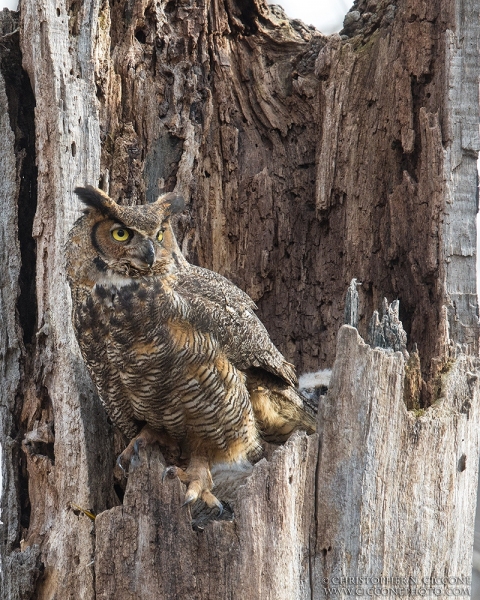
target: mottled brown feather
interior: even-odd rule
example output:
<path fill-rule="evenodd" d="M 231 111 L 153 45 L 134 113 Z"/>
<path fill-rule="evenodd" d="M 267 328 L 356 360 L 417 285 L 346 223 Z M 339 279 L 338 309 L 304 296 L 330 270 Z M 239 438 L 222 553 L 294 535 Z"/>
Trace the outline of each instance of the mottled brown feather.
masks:
<path fill-rule="evenodd" d="M 67 245 L 67 273 L 72 292 L 74 326 L 81 351 L 109 416 L 131 440 L 146 425 L 178 443 L 191 456 L 205 457 L 194 464 L 212 464 L 257 459 L 262 436 L 270 441 L 282 442 L 298 427 L 314 432 L 315 420 L 304 408 L 302 398 L 294 388 L 297 381 L 294 369 L 272 343 L 266 330 L 254 313 L 255 305 L 247 295 L 219 274 L 189 264 L 181 253 L 169 222 L 170 213 L 180 210 L 182 203 L 176 195 L 161 198 L 155 203 L 138 207 L 121 207 L 100 191 L 90 187 L 76 190 L 89 207 L 71 230 Z M 114 240 L 112 232 L 121 225 L 131 236 L 125 244 Z M 153 265 L 146 262 L 147 250 L 154 253 Z"/>

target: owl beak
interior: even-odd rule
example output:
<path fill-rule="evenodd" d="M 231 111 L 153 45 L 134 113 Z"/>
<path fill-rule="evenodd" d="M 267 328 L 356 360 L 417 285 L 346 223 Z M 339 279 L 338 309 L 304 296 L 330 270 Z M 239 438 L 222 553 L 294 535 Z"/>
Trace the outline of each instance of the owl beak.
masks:
<path fill-rule="evenodd" d="M 155 261 L 155 249 L 152 241 L 146 239 L 141 251 L 141 260 L 145 263 L 150 267 L 152 266 Z"/>
<path fill-rule="evenodd" d="M 150 267 L 152 266 L 155 260 L 155 250 L 153 244 L 151 240 L 147 240 L 147 245 L 145 251 L 145 261 L 149 266 Z"/>

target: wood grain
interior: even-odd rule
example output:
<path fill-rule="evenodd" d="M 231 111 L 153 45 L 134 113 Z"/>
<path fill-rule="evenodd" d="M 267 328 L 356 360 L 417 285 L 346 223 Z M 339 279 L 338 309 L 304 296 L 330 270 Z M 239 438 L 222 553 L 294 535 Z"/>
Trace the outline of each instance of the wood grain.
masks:
<path fill-rule="evenodd" d="M 0 345 L 2 370 L 0 420 L 2 480 L 0 544 L 2 597 L 14 600 L 121 598 L 323 598 L 336 576 L 461 576 L 469 574 L 478 459 L 478 315 L 475 280 L 476 153 L 478 149 L 478 8 L 473 0 L 398 0 L 357 0 L 340 35 L 326 37 L 260 0 L 65 1 L 23 0 L 20 16 L 3 11 L 0 18 L 1 238 Z M 259 463 L 235 500 L 235 522 L 211 522 L 202 533 L 191 530 L 187 511 L 179 508 L 180 483 L 160 481 L 162 458 L 155 449 L 146 453 L 125 487 L 114 472 L 115 458 L 126 444 L 108 422 L 78 352 L 70 321 L 70 300 L 64 274 L 63 243 L 80 209 L 72 189 L 96 183 L 124 204 L 152 201 L 161 190 L 182 192 L 189 206 L 175 227 L 188 260 L 221 272 L 251 294 L 274 341 L 300 371 L 334 366 L 331 388 L 321 407 L 317 436 L 296 435 L 270 458 Z M 343 327 L 345 291 L 352 278 L 359 280 L 358 331 L 364 338 L 373 311 L 398 298 L 410 356 L 406 410 L 403 356 L 364 345 L 353 328 Z M 71 502 L 98 515 L 95 524 Z"/>

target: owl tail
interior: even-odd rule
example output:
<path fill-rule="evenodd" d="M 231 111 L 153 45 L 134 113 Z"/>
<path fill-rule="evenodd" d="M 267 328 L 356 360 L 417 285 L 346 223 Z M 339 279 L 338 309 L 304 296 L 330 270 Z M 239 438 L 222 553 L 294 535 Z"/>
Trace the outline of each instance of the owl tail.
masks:
<path fill-rule="evenodd" d="M 315 433 L 316 427 L 316 407 L 306 399 L 293 387 L 285 383 L 278 378 L 260 369 L 252 369 L 247 372 L 247 385 L 253 409 L 262 438 L 270 443 L 284 443 L 295 430 L 304 430 L 309 434 Z"/>

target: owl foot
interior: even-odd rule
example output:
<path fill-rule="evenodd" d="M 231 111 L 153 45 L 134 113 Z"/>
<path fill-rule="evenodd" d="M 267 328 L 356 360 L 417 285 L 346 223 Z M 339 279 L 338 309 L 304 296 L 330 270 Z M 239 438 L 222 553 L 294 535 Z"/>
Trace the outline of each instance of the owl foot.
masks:
<path fill-rule="evenodd" d="M 139 459 L 139 452 L 140 448 L 144 448 L 150 444 L 157 443 L 162 446 L 173 447 L 177 445 L 171 437 L 166 432 L 158 432 L 148 425 L 145 425 L 142 429 L 137 437 L 133 438 L 123 452 L 118 457 L 117 464 L 126 477 L 127 475 L 127 470 L 129 465 L 137 466 Z"/>
<path fill-rule="evenodd" d="M 173 466 L 167 467 L 163 474 L 163 480 L 168 476 L 173 477 L 177 476 L 180 480 L 187 485 L 187 491 L 185 495 L 185 500 L 182 506 L 188 505 L 200 499 L 210 508 L 217 508 L 220 516 L 223 511 L 223 504 L 215 497 L 211 491 L 213 484 L 208 462 L 205 458 L 197 457 L 192 457 L 189 465 L 186 470 Z"/>

